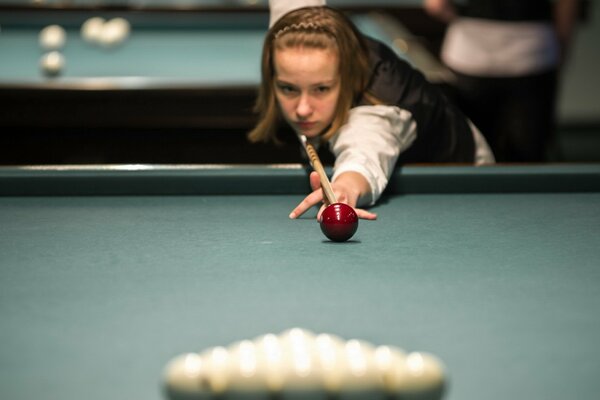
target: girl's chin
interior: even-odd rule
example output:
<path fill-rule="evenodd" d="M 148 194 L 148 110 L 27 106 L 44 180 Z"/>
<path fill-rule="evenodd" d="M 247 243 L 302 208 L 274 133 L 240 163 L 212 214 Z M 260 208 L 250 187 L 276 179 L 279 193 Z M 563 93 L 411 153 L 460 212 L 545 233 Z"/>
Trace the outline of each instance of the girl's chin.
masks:
<path fill-rule="evenodd" d="M 308 138 L 313 138 L 318 137 L 321 133 L 321 131 L 314 129 L 306 130 L 296 129 L 296 133 L 299 135 L 303 135 L 307 137 Z"/>

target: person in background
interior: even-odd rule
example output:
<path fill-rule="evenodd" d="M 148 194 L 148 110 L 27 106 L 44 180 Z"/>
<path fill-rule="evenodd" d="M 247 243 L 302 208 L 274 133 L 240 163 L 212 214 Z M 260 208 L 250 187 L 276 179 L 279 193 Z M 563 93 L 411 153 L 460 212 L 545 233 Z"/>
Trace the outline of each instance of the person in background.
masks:
<path fill-rule="evenodd" d="M 271 17 L 271 26 L 264 40 L 261 67 L 262 78 L 255 109 L 259 115 L 257 125 L 249 134 L 249 139 L 254 142 L 275 140 L 281 123 L 286 123 L 299 135 L 305 135 L 315 146 L 328 145 L 335 158 L 332 186 L 338 200 L 355 208 L 360 218 L 375 219 L 376 215 L 360 207 L 372 205 L 380 198 L 397 163 L 410 162 L 459 163 L 483 164 L 493 162 L 494 158 L 484 138 L 464 114 L 421 74 L 384 44 L 364 36 L 342 12 L 320 5 L 295 9 Z M 313 190 L 290 214 L 290 218 L 296 218 L 324 200 L 317 173 L 311 173 L 310 182 Z"/>
<path fill-rule="evenodd" d="M 579 2 L 575 0 L 467 0 L 454 2 L 450 0 L 424 0 L 424 7 L 429 14 L 448 24 L 441 51 L 441 59 L 458 76 L 454 85 L 457 104 L 483 133 L 499 162 L 539 162 L 547 160 L 555 139 L 556 110 L 561 68 L 566 61 L 579 10 Z"/>

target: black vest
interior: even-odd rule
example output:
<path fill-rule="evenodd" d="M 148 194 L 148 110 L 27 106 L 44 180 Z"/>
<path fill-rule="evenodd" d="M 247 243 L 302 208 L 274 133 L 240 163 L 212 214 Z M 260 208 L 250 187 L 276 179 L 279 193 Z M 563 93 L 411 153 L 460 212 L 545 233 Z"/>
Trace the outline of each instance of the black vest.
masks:
<path fill-rule="evenodd" d="M 411 112 L 417 127 L 417 136 L 411 147 L 401 154 L 398 163 L 443 162 L 472 163 L 474 159 L 475 146 L 472 133 L 466 117 L 454 104 L 450 102 L 440 89 L 427 81 L 423 74 L 415 69 L 407 62 L 398 57 L 390 48 L 375 40 L 366 37 L 366 41 L 369 51 L 372 71 L 371 80 L 368 91 L 379 99 L 390 105 L 394 105 Z"/>
<path fill-rule="evenodd" d="M 550 21 L 552 18 L 552 1 L 548 0 L 468 0 L 464 1 L 455 1 L 459 14 L 466 17 L 487 19 L 505 21 Z"/>

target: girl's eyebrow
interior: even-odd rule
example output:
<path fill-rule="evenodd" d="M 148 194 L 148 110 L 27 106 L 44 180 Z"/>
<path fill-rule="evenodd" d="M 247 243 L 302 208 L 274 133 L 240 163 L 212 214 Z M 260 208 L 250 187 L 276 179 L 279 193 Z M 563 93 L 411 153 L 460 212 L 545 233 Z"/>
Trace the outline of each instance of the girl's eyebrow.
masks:
<path fill-rule="evenodd" d="M 318 82 L 310 86 L 313 86 L 311 87 L 323 86 L 327 86 L 334 85 L 337 81 L 337 79 L 333 79 L 326 81 Z M 281 79 L 275 79 L 276 84 L 283 84 L 296 87 L 296 85 Z"/>
<path fill-rule="evenodd" d="M 329 86 L 334 84 L 338 81 L 335 78 L 330 80 L 321 82 L 320 83 L 316 83 L 314 86 Z"/>

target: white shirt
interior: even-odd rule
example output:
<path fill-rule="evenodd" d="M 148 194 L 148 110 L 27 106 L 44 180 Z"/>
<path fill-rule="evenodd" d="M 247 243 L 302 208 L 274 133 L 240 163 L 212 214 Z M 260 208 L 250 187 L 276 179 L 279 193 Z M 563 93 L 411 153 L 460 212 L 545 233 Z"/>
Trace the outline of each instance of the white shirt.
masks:
<path fill-rule="evenodd" d="M 357 106 L 350 111 L 349 120 L 330 140 L 329 145 L 335 157 L 333 181 L 342 173 L 350 171 L 357 172 L 366 178 L 371 188 L 371 195 L 369 201 L 372 204 L 378 199 L 387 185 L 390 176 L 400 153 L 410 147 L 416 138 L 416 124 L 410 112 L 395 106 L 374 105 L 376 106 Z"/>
<path fill-rule="evenodd" d="M 335 157 L 333 181 L 342 173 L 350 171 L 360 173 L 368 182 L 371 189 L 371 197 L 363 200 L 361 205 L 374 204 L 380 197 L 387 185 L 399 155 L 410 147 L 417 137 L 417 125 L 410 112 L 396 106 L 376 105 L 354 107 L 350 112 L 348 121 L 329 141 L 330 148 Z M 469 121 L 475 144 L 475 165 L 491 164 L 495 162 L 493 154 L 486 141 L 477 128 Z"/>
<path fill-rule="evenodd" d="M 555 67 L 559 61 L 559 43 L 555 32 L 550 22 L 530 22 L 496 21 L 472 18 L 461 18 L 450 25 L 446 33 L 441 53 L 441 57 L 444 63 L 456 71 L 466 74 L 487 77 L 511 77 L 540 72 Z"/>

